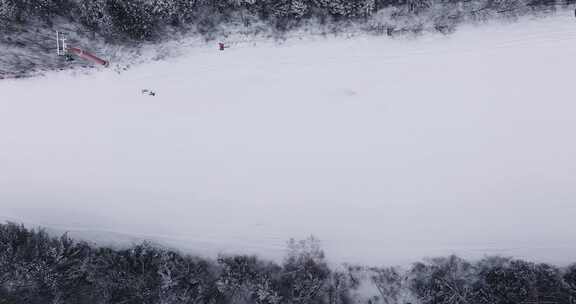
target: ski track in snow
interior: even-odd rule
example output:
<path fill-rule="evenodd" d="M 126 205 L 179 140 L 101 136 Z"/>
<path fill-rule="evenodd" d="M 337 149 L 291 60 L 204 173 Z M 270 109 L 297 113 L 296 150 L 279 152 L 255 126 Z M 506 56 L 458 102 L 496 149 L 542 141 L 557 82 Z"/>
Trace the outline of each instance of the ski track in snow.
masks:
<path fill-rule="evenodd" d="M 239 45 L 220 53 L 213 45 L 189 49 L 187 56 L 141 65 L 119 75 L 110 70 L 86 76 L 62 72 L 35 79 L 0 81 L 0 220 L 21 222 L 100 241 L 126 243 L 147 239 L 188 252 L 211 255 L 223 252 L 254 253 L 279 260 L 289 237 L 302 238 L 312 234 L 321 239 L 331 261 L 379 264 L 402 264 L 426 257 L 454 253 L 471 258 L 499 254 L 557 263 L 571 262 L 576 253 L 576 204 L 576 144 L 573 139 L 576 128 L 573 75 L 576 68 L 576 24 L 570 12 L 543 19 L 525 20 L 517 23 L 466 27 L 451 36 L 427 35 L 417 39 L 369 37 L 290 40 L 280 46 L 272 42 Z M 156 97 L 141 95 L 142 88 L 156 91 Z"/>

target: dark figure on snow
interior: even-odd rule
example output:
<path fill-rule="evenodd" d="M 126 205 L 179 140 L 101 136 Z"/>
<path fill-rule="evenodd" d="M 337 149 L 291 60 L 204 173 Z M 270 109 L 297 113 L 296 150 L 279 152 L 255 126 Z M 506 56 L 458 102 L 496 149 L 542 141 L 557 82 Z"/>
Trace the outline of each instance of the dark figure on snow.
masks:
<path fill-rule="evenodd" d="M 223 43 L 219 43 L 219 49 L 220 51 L 224 51 L 225 49 L 229 47 L 230 46 L 227 46 Z"/>
<path fill-rule="evenodd" d="M 153 91 L 147 89 L 143 89 L 142 92 L 142 94 L 145 94 L 151 96 L 156 96 L 156 93 Z"/>

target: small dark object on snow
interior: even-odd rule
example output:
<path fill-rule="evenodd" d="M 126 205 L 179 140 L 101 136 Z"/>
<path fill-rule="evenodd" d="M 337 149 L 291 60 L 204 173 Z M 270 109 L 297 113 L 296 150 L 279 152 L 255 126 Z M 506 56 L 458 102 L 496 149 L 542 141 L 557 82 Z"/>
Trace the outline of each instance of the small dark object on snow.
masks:
<path fill-rule="evenodd" d="M 151 96 L 156 96 L 156 93 L 153 91 L 147 89 L 143 89 L 142 92 L 142 94 L 145 94 Z"/>
<path fill-rule="evenodd" d="M 227 46 L 223 43 L 219 43 L 219 50 L 222 51 L 223 51 L 227 48 L 229 48 L 229 46 Z"/>

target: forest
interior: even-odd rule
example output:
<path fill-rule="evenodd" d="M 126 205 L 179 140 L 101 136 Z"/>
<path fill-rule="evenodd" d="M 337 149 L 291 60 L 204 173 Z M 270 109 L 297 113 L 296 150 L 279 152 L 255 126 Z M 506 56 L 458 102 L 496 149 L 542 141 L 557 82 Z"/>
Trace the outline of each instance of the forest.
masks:
<path fill-rule="evenodd" d="M 537 263 L 511 258 L 494 256 L 471 262 L 456 256 L 430 258 L 407 267 L 347 265 L 333 265 L 328 262 L 318 240 L 312 237 L 303 241 L 288 240 L 285 258 L 279 263 L 248 255 L 221 255 L 214 259 L 189 255 L 148 243 L 139 244 L 124 248 L 108 248 L 95 246 L 83 241 L 75 241 L 66 235 L 54 236 L 41 229 L 30 229 L 14 223 L 0 224 L 0 304 L 35 303 L 106 304 L 146 303 L 153 304 L 202 303 L 317 304 L 377 303 L 394 304 L 445 304 L 468 303 L 473 304 L 574 303 L 576 292 L 576 265 L 561 268 L 544 263 Z"/>
<path fill-rule="evenodd" d="M 155 40 L 172 30 L 198 33 L 210 39 L 222 31 L 227 26 L 243 27 L 250 28 L 253 33 L 270 30 L 279 34 L 311 24 L 332 24 L 334 30 L 344 30 L 352 24 L 358 24 L 363 31 L 389 35 L 407 32 L 417 33 L 430 28 L 445 33 L 453 31 L 458 24 L 467 21 L 479 21 L 496 18 L 513 18 L 518 16 L 552 11 L 560 7 L 572 4 L 576 0 L 0 0 L 0 24 L 6 29 L 15 24 L 25 24 L 33 20 L 40 20 L 49 25 L 65 20 L 76 24 L 80 24 L 88 30 L 103 36 L 112 41 L 138 41 Z"/>

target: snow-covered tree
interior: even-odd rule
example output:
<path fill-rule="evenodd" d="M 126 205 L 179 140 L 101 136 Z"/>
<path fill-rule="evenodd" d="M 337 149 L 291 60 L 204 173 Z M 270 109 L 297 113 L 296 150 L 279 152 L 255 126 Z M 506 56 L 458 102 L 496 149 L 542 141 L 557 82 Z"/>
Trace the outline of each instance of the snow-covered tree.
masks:
<path fill-rule="evenodd" d="M 148 39 L 152 37 L 157 23 L 157 16 L 155 16 L 150 2 L 146 0 L 134 0 L 128 1 L 110 0 L 106 0 L 106 11 L 110 18 L 112 23 L 117 31 L 125 35 L 138 40 Z"/>
<path fill-rule="evenodd" d="M 324 252 L 321 250 L 319 241 L 314 236 L 301 241 L 290 240 L 288 244 L 288 254 L 284 261 L 281 275 L 280 290 L 279 294 L 285 299 L 290 299 L 291 303 L 300 304 L 318 302 L 320 297 L 320 291 L 324 288 L 330 274 L 330 271 L 324 259 Z"/>
<path fill-rule="evenodd" d="M 475 269 L 472 264 L 462 259 L 455 256 L 451 256 L 447 258 L 436 258 L 428 260 L 427 262 L 414 264 L 410 272 L 410 288 L 423 304 L 476 304 L 474 296 L 474 286 L 476 282 L 476 278 Z"/>
<path fill-rule="evenodd" d="M 374 267 L 369 269 L 370 273 L 370 280 L 376 287 L 384 304 L 398 304 L 402 292 L 403 282 L 403 277 L 401 273 L 396 269 L 392 267 L 378 268 Z"/>
<path fill-rule="evenodd" d="M 563 291 L 563 287 L 560 271 L 556 268 L 546 264 L 536 264 L 524 261 L 497 257 L 493 257 L 484 259 L 478 263 L 478 281 L 476 285 L 477 293 L 477 303 L 492 304 L 498 304 L 521 303 L 530 300 L 539 301 L 546 298 L 555 298 L 560 297 Z"/>
<path fill-rule="evenodd" d="M 263 304 L 278 304 L 282 299 L 278 294 L 276 290 L 277 286 L 277 282 L 275 278 L 279 270 L 278 266 L 260 261 L 254 256 L 232 256 L 226 257 L 222 256 L 218 260 L 219 265 L 222 267 L 221 274 L 217 282 L 218 288 L 232 304 L 246 304 L 250 303 Z"/>

